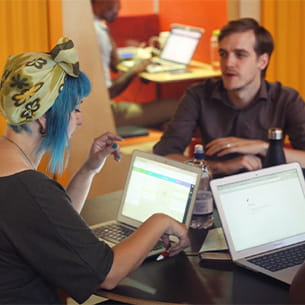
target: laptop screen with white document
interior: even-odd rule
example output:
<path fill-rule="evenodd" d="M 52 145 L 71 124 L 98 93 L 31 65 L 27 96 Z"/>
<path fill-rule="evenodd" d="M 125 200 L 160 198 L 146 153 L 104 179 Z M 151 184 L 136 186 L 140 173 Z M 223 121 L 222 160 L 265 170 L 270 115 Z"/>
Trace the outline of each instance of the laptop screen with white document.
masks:
<path fill-rule="evenodd" d="M 136 221 L 135 225 L 143 222 L 149 217 L 155 213 L 163 213 L 169 215 L 178 221 L 189 224 L 192 213 L 194 198 L 194 193 L 197 189 L 200 176 L 200 172 L 195 171 L 185 164 L 159 156 L 139 151 L 133 154 L 132 166 L 129 171 L 126 184 L 122 198 L 122 203 L 119 212 L 118 219 L 124 222 L 125 219 Z"/>
<path fill-rule="evenodd" d="M 188 65 L 190 62 L 198 44 L 205 30 L 203 29 L 184 25 L 172 24 L 170 34 L 166 41 L 164 47 L 161 52 L 160 57 L 162 60 L 166 60 L 181 64 Z"/>
<path fill-rule="evenodd" d="M 232 256 L 236 259 L 275 249 L 298 242 L 305 240 L 305 208 L 304 179 L 300 168 L 296 163 L 283 166 L 279 166 L 250 173 L 242 174 L 224 178 L 223 182 L 215 180 L 211 182 L 212 189 Z"/>

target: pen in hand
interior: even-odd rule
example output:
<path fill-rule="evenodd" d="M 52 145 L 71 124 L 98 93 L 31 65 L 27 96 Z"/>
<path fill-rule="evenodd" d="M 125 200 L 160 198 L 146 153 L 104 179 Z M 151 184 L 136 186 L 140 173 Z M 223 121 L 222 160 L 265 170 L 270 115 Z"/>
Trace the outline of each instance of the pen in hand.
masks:
<path fill-rule="evenodd" d="M 163 260 L 169 256 L 169 251 L 166 251 L 162 253 L 156 258 L 156 261 L 160 261 Z"/>

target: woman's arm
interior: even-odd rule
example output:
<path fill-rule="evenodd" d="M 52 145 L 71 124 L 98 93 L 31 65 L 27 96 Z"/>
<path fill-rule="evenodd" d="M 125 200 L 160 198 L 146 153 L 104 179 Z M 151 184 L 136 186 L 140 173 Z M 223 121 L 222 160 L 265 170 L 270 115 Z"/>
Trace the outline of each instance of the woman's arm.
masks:
<path fill-rule="evenodd" d="M 161 237 L 163 238 L 165 246 L 170 254 L 172 256 L 180 252 L 189 245 L 186 226 L 178 222 L 169 216 L 162 214 L 154 214 L 139 227 L 137 231 L 113 248 L 114 254 L 114 259 L 113 264 L 106 278 L 100 286 L 101 288 L 112 289 L 126 276 L 140 265 L 147 256 L 147 255 Z M 178 237 L 179 241 L 176 245 L 170 247 L 169 234 Z"/>
<path fill-rule="evenodd" d="M 115 160 L 119 161 L 120 159 L 119 145 L 115 143 L 122 140 L 122 138 L 109 132 L 108 132 L 94 140 L 87 158 L 76 173 L 74 175 L 70 181 L 66 189 L 67 192 L 71 198 L 73 207 L 80 213 L 86 199 L 91 186 L 92 181 L 94 177 L 102 168 L 108 156 L 112 154 L 114 156 Z"/>

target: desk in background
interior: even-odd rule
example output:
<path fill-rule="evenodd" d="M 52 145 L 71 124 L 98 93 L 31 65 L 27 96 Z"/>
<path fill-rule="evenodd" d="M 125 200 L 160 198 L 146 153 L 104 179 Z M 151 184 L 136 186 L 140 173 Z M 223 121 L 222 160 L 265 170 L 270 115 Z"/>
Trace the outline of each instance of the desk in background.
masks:
<path fill-rule="evenodd" d="M 104 290 L 98 290 L 95 294 L 108 298 L 126 303 L 146 305 L 151 304 L 155 305 L 162 304 L 272 304 L 288 304 L 289 286 L 276 280 L 231 264 L 224 265 L 207 263 L 201 264 L 198 255 L 188 256 L 182 253 L 174 257 L 158 262 L 151 258 L 147 259 L 138 269 L 133 272 L 126 278 L 114 289 L 110 291 Z M 119 205 L 122 192 L 118 191 L 113 193 L 107 194 L 88 200 L 85 205 L 81 214 L 90 225 L 107 220 L 114 219 Z M 193 249 L 199 249 L 206 234 L 206 230 L 190 230 L 189 235 L 190 235 L 191 243 Z"/>
<path fill-rule="evenodd" d="M 146 80 L 151 81 L 156 83 L 160 83 L 175 82 L 189 80 L 197 80 L 210 78 L 215 77 L 220 77 L 221 75 L 220 70 L 214 70 L 211 65 L 204 63 L 198 61 L 192 60 L 190 64 L 187 68 L 187 72 L 181 73 L 176 73 L 173 71 L 166 72 L 152 73 L 144 72 L 140 73 L 140 77 Z"/>
<path fill-rule="evenodd" d="M 157 99 L 161 98 L 161 85 L 165 84 L 170 85 L 176 85 L 173 83 L 182 82 L 186 82 L 189 84 L 190 82 L 202 80 L 209 78 L 217 78 L 221 76 L 221 70 L 214 70 L 211 65 L 198 61 L 192 60 L 190 64 L 187 68 L 188 72 L 182 73 L 174 73 L 174 71 L 153 73 L 143 72 L 139 74 L 139 77 L 145 81 L 151 82 L 155 83 L 156 87 L 156 97 Z M 117 67 L 122 71 L 126 71 L 128 68 L 121 64 Z M 180 92 L 179 97 L 183 94 Z"/>

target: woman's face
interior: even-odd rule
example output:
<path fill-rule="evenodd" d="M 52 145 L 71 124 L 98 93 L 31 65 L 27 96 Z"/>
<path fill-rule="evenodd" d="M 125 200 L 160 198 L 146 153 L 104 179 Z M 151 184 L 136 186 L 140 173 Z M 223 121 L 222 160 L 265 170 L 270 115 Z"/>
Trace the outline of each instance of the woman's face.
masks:
<path fill-rule="evenodd" d="M 71 116 L 68 127 L 68 134 L 69 138 L 71 138 L 77 126 L 81 126 L 83 124 L 83 120 L 81 112 L 78 105 L 78 107 L 71 113 Z"/>

